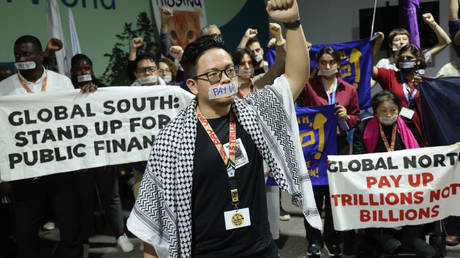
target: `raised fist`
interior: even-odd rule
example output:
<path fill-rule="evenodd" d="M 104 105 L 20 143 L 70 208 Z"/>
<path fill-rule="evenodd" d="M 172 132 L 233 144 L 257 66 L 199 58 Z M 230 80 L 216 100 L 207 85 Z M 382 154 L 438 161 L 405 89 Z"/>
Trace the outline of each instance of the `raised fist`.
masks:
<path fill-rule="evenodd" d="M 47 49 L 50 51 L 57 51 L 63 48 L 63 42 L 60 40 L 56 38 L 51 38 L 48 42 L 46 48 Z"/>
<path fill-rule="evenodd" d="M 269 30 L 272 35 L 277 36 L 281 35 L 281 26 L 279 24 L 275 23 L 269 23 Z"/>
<path fill-rule="evenodd" d="M 173 9 L 167 8 L 160 8 L 160 12 L 161 18 L 162 23 L 168 23 L 170 19 L 173 15 Z"/>
<path fill-rule="evenodd" d="M 143 38 L 141 37 L 137 37 L 132 39 L 131 48 L 133 49 L 137 49 L 141 47 L 143 43 Z"/>
<path fill-rule="evenodd" d="M 172 57 L 176 59 L 181 60 L 182 56 L 184 51 L 183 51 L 182 47 L 178 46 L 171 46 L 169 50 L 169 53 Z"/>
<path fill-rule="evenodd" d="M 280 22 L 287 23 L 292 22 L 299 18 L 299 12 L 296 0 L 271 0 L 269 1 L 268 1 L 266 9 L 268 14 L 272 19 Z"/>

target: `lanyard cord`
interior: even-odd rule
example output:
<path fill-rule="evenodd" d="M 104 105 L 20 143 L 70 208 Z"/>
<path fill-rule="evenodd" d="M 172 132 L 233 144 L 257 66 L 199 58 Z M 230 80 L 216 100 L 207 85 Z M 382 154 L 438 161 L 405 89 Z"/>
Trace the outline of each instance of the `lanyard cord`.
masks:
<path fill-rule="evenodd" d="M 337 78 L 335 78 L 333 87 L 332 92 L 332 98 L 328 92 L 328 89 L 324 83 L 325 82 L 322 82 L 325 90 L 328 101 L 328 105 L 336 104 L 335 103 L 336 94 L 337 84 Z"/>
<path fill-rule="evenodd" d="M 25 89 L 27 93 L 33 93 L 31 89 L 30 89 L 26 83 L 21 77 L 18 72 L 18 75 L 17 75 L 20 82 Z M 45 92 L 47 84 L 47 75 L 46 75 L 42 82 L 41 92 Z"/>
<path fill-rule="evenodd" d="M 391 147 L 389 144 L 384 132 L 381 124 L 379 122 L 379 127 L 381 138 L 382 136 L 382 141 L 383 141 L 388 152 L 390 152 L 394 151 L 395 148 L 396 134 L 397 125 L 395 123 L 393 126 L 391 141 Z"/>
<path fill-rule="evenodd" d="M 237 210 L 239 201 L 237 181 L 235 177 L 235 169 L 236 147 L 236 123 L 235 118 L 233 113 L 230 113 L 229 134 L 229 155 L 227 156 L 224 148 L 208 121 L 200 111 L 198 106 L 196 110 L 198 119 L 202 125 L 216 148 L 220 155 L 226 167 L 229 180 L 229 185 L 232 203 Z"/>

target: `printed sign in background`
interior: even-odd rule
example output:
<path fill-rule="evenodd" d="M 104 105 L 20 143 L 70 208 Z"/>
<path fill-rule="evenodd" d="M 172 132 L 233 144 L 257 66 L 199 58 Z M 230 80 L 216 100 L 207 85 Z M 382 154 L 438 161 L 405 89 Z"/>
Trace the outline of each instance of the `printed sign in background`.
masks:
<path fill-rule="evenodd" d="M 0 110 L 1 128 L 0 143 L 3 148 L 0 154 L 0 165 L 1 179 L 7 181 L 23 179 L 99 166 L 133 162 L 146 160 L 148 156 L 156 134 L 184 107 L 189 103 L 194 96 L 178 87 L 170 86 L 157 86 L 153 87 L 118 87 L 102 88 L 91 94 L 81 94 L 78 90 L 72 91 L 0 97 Z"/>
<path fill-rule="evenodd" d="M 169 36 L 172 45 L 179 45 L 184 49 L 187 44 L 193 41 L 200 36 L 200 32 L 201 28 L 207 25 L 205 6 L 204 0 L 179 1 L 159 0 L 151 0 L 156 24 L 159 32 L 161 25 L 161 21 L 160 8 L 169 8 L 173 9 L 174 13 L 168 24 Z"/>
<path fill-rule="evenodd" d="M 331 197 L 331 203 L 335 229 L 339 231 L 363 228 L 376 227 L 392 228 L 407 225 L 416 225 L 438 221 L 448 216 L 455 215 L 460 215 L 460 172 L 460 145 L 449 145 L 440 147 L 423 148 L 391 152 L 355 155 L 328 156 L 331 163 L 328 170 L 329 186 Z"/>
<path fill-rule="evenodd" d="M 317 75 L 316 55 L 324 46 L 332 46 L 341 53 L 341 75 L 342 79 L 354 86 L 357 90 L 360 108 L 363 109 L 370 107 L 370 98 L 371 94 L 370 84 L 372 64 L 372 43 L 369 38 L 355 41 L 331 44 L 313 45 L 310 50 L 311 63 L 310 61 L 311 69 L 311 76 L 313 77 Z"/>
<path fill-rule="evenodd" d="M 299 129 L 299 135 L 303 151 L 304 157 L 310 178 L 313 185 L 328 185 L 327 170 L 327 156 L 337 154 L 337 116 L 334 114 L 335 110 L 334 105 L 305 107 L 300 107 L 296 105 L 296 112 Z"/>

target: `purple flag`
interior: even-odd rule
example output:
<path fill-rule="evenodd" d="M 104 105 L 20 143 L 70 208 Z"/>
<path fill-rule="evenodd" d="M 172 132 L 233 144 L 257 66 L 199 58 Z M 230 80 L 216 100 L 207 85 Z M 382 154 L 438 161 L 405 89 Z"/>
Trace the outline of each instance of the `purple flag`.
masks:
<path fill-rule="evenodd" d="M 405 28 L 409 31 L 411 43 L 416 45 L 420 48 L 420 42 L 419 35 L 417 18 L 417 14 L 419 11 L 419 0 L 399 0 L 399 19 L 401 27 Z"/>

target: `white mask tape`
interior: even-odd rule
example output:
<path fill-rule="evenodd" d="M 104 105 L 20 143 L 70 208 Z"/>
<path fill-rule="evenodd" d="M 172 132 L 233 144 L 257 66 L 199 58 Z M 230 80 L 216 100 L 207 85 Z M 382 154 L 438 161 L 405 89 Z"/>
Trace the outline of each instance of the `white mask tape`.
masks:
<path fill-rule="evenodd" d="M 92 81 L 92 76 L 89 74 L 83 74 L 85 75 L 81 75 L 77 77 L 77 82 L 85 82 Z"/>
<path fill-rule="evenodd" d="M 254 57 L 255 61 L 258 63 L 262 61 L 263 60 L 263 56 L 262 55 L 258 55 Z"/>
<path fill-rule="evenodd" d="M 167 83 L 171 82 L 172 79 L 170 75 L 166 75 L 161 78 Z"/>
<path fill-rule="evenodd" d="M 336 68 L 332 69 L 326 70 L 319 70 L 318 73 L 319 76 L 328 76 L 333 75 L 338 73 L 336 72 L 338 72 Z"/>
<path fill-rule="evenodd" d="M 16 69 L 19 70 L 28 70 L 35 69 L 36 67 L 36 63 L 33 61 L 28 61 L 24 62 L 16 62 L 15 65 Z"/>
<path fill-rule="evenodd" d="M 230 83 L 216 86 L 208 88 L 209 99 L 225 98 L 226 97 L 231 96 L 236 94 L 240 85 L 240 83 L 236 82 L 232 82 Z"/>
<path fill-rule="evenodd" d="M 247 77 L 252 77 L 253 73 L 254 73 L 254 69 L 246 69 L 248 70 L 244 69 L 245 70 L 241 69 L 239 70 L 238 71 L 238 75 L 242 77 L 249 78 Z"/>
<path fill-rule="evenodd" d="M 398 51 L 403 47 L 406 45 L 399 45 L 401 46 L 393 45 L 392 47 L 392 51 Z"/>
<path fill-rule="evenodd" d="M 157 83 L 158 80 L 158 76 L 154 75 L 150 75 L 152 76 L 149 76 L 138 78 L 138 81 L 142 84 L 140 85 L 145 85 Z"/>
<path fill-rule="evenodd" d="M 395 115 L 391 117 L 378 117 L 379 121 L 384 125 L 392 125 L 395 121 L 396 123 L 396 121 L 398 117 L 399 116 Z"/>
<path fill-rule="evenodd" d="M 416 62 L 412 61 L 402 61 L 400 62 L 399 63 L 399 68 L 402 69 L 410 69 L 415 67 L 416 66 Z"/>

